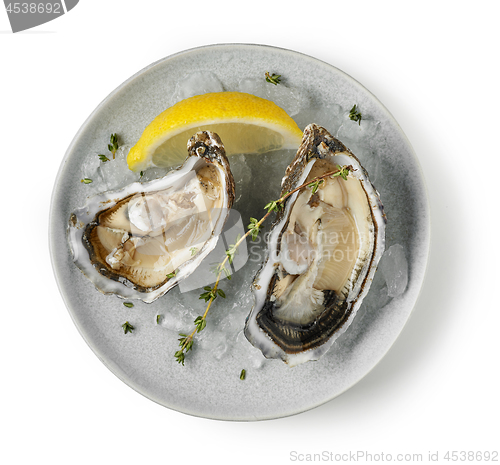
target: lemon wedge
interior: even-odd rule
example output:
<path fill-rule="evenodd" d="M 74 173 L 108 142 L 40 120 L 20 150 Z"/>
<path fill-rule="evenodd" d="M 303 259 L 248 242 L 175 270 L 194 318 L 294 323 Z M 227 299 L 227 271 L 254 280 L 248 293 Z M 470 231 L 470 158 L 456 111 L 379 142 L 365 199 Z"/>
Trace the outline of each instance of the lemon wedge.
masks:
<path fill-rule="evenodd" d="M 301 142 L 302 132 L 292 118 L 281 108 L 271 101 L 241 92 L 218 92 L 200 95 L 182 100 L 158 115 L 145 129 L 138 142 L 131 149 L 127 157 L 127 162 L 130 169 L 137 172 L 152 166 L 165 167 L 175 166 L 183 162 L 186 156 L 187 141 L 199 130 L 210 130 L 217 133 L 223 142 L 228 155 L 239 153 L 262 153 L 279 149 L 297 149 Z"/>

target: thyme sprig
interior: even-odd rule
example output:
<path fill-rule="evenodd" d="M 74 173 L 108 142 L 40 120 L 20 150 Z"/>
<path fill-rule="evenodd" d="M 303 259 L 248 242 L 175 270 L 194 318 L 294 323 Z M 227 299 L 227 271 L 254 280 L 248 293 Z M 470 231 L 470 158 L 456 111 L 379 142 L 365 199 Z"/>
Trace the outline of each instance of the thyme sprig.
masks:
<path fill-rule="evenodd" d="M 110 144 L 108 144 L 108 150 L 112 153 L 113 157 L 114 160 L 115 158 L 115 154 L 119 147 L 118 144 L 117 134 L 115 133 L 116 134 L 111 134 L 110 139 Z"/>
<path fill-rule="evenodd" d="M 279 84 L 281 79 L 281 75 L 278 75 L 273 73 L 272 76 L 268 71 L 267 73 L 266 71 L 265 76 L 266 81 L 275 85 Z"/>
<path fill-rule="evenodd" d="M 357 124 L 360 125 L 362 118 L 361 112 L 357 111 L 357 105 L 355 104 L 352 108 L 349 113 L 349 118 L 354 121 L 359 123 Z"/>
<path fill-rule="evenodd" d="M 182 336 L 178 339 L 179 341 L 179 346 L 182 348 L 174 354 L 177 359 L 178 363 L 181 363 L 184 367 L 185 353 L 192 349 L 193 343 L 192 337 L 186 335 L 182 333 L 178 335 Z"/>
<path fill-rule="evenodd" d="M 296 192 L 304 188 L 310 187 L 314 194 L 326 178 L 340 177 L 346 181 L 349 173 L 354 168 L 350 165 L 346 166 L 337 165 L 337 169 L 316 177 L 286 193 L 278 199 L 268 203 L 265 207 L 267 213 L 259 220 L 254 218 L 250 218 L 249 230 L 242 236 L 237 238 L 235 244 L 230 245 L 222 262 L 216 266 L 217 277 L 213 287 L 207 286 L 204 287 L 204 292 L 200 294 L 200 299 L 205 301 L 208 305 L 203 315 L 198 317 L 194 320 L 195 328 L 189 335 L 184 334 L 180 334 L 179 344 L 180 348 L 174 355 L 178 363 L 184 365 L 185 359 L 185 354 L 193 348 L 195 334 L 201 332 L 206 326 L 206 318 L 213 302 L 218 296 L 226 298 L 224 291 L 218 287 L 223 273 L 229 278 L 229 272 L 226 267 L 227 263 L 231 264 L 238 248 L 247 237 L 251 236 L 252 240 L 256 240 L 261 229 L 261 226 L 274 210 L 278 212 L 283 210 L 285 201 Z"/>
<path fill-rule="evenodd" d="M 116 134 L 111 134 L 110 138 L 110 142 L 108 145 L 108 149 L 111 153 L 113 157 L 114 160 L 115 158 L 115 154 L 119 147 L 118 142 L 117 134 L 115 133 Z M 110 160 L 107 156 L 103 154 L 99 154 L 98 157 L 99 158 L 101 162 L 105 163 Z M 142 173 L 141 176 L 142 178 Z"/>
<path fill-rule="evenodd" d="M 133 332 L 135 328 L 127 321 L 122 325 L 122 326 L 124 333 L 125 334 Z"/>

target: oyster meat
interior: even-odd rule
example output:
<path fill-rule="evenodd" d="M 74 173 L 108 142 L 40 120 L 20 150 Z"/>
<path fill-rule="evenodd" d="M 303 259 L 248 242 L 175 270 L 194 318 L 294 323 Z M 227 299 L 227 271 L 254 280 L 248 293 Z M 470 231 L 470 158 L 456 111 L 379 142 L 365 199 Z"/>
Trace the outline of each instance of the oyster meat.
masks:
<path fill-rule="evenodd" d="M 101 292 L 120 296 L 129 299 L 139 299 L 145 302 L 151 302 L 167 292 L 194 271 L 201 262 L 215 247 L 234 200 L 234 182 L 222 142 L 216 133 L 204 131 L 194 135 L 188 142 L 188 157 L 179 169 L 171 171 L 163 178 L 144 183 L 133 183 L 120 190 L 103 193 L 90 198 L 85 206 L 77 210 L 71 215 L 68 230 L 69 242 L 76 264 Z"/>
<path fill-rule="evenodd" d="M 266 358 L 280 358 L 292 366 L 311 360 L 317 360 L 330 348 L 334 341 L 350 324 L 367 293 L 378 263 L 384 251 L 386 220 L 380 198 L 359 161 L 342 143 L 333 137 L 323 128 L 313 124 L 305 129 L 302 143 L 282 182 L 282 195 L 318 176 L 337 169 L 337 165 L 351 165 L 353 169 L 346 180 L 339 177 L 325 178 L 315 193 L 312 187 L 303 188 L 288 198 L 283 210 L 279 212 L 268 239 L 267 257 L 253 284 L 255 304 L 246 321 L 245 334 L 248 340 L 262 351 Z"/>

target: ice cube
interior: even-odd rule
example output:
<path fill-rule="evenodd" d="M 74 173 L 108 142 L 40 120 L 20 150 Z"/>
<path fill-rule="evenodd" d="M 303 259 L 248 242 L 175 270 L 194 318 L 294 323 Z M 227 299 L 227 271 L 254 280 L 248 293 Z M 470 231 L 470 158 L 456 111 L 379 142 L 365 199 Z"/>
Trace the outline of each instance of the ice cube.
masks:
<path fill-rule="evenodd" d="M 241 92 L 248 93 L 271 101 L 286 111 L 289 116 L 294 116 L 303 108 L 308 104 L 307 98 L 303 92 L 295 88 L 290 88 L 282 84 L 274 85 L 268 82 L 263 78 L 245 78 L 238 83 L 238 90 Z"/>
<path fill-rule="evenodd" d="M 183 326 L 183 321 L 173 312 L 166 312 L 162 317 L 159 322 L 160 325 L 165 328 L 173 331 L 177 331 L 186 330 Z"/>
<path fill-rule="evenodd" d="M 342 108 L 336 104 L 324 104 L 320 105 L 309 106 L 302 108 L 298 114 L 294 118 L 301 131 L 309 124 L 314 123 L 327 129 L 331 134 L 335 134 L 338 128 L 342 123 L 341 117 L 342 115 Z"/>
<path fill-rule="evenodd" d="M 235 344 L 238 350 L 243 351 L 248 362 L 252 368 L 261 368 L 266 360 L 261 351 L 253 346 L 246 338 L 243 330 L 240 330 L 237 335 Z"/>
<path fill-rule="evenodd" d="M 382 273 L 387 284 L 388 294 L 391 297 L 396 297 L 402 294 L 406 289 L 408 281 L 408 265 L 403 246 L 399 244 L 394 244 L 384 254 L 379 264 L 379 268 Z"/>
<path fill-rule="evenodd" d="M 348 138 L 355 141 L 364 139 L 368 145 L 370 140 L 376 133 L 379 128 L 379 122 L 367 119 L 362 119 L 360 124 L 349 119 L 348 114 L 344 112 L 342 124 L 337 132 L 337 138 L 341 140 Z"/>
<path fill-rule="evenodd" d="M 373 303 L 373 304 L 376 309 L 380 309 L 384 307 L 392 297 L 388 295 L 388 288 L 385 284 L 382 288 L 375 290 L 374 294 Z"/>
<path fill-rule="evenodd" d="M 81 178 L 84 179 L 84 178 L 92 180 L 92 183 L 86 184 L 89 188 L 99 191 L 104 190 L 106 187 L 103 181 L 102 175 L 100 171 L 100 163 L 99 159 L 97 155 L 89 155 L 85 160 L 82 165 L 81 174 Z"/>
<path fill-rule="evenodd" d="M 230 163 L 231 172 L 232 172 L 235 184 L 235 203 L 239 201 L 242 196 L 244 192 L 249 192 L 250 184 L 252 177 L 250 168 L 246 162 L 246 154 L 239 154 L 237 155 L 231 156 Z"/>
<path fill-rule="evenodd" d="M 148 182 L 154 180 L 159 179 L 165 176 L 169 171 L 169 169 L 163 168 L 153 167 L 143 171 L 143 175 L 140 177 L 140 181 L 143 182 Z"/>
<path fill-rule="evenodd" d="M 227 339 L 234 339 L 240 329 L 244 326 L 245 322 L 246 314 L 242 315 L 238 314 L 237 309 L 241 306 L 237 306 L 237 307 L 230 310 L 227 316 L 223 320 L 219 326 L 219 328 L 225 335 Z"/>
<path fill-rule="evenodd" d="M 172 96 L 172 105 L 184 99 L 198 95 L 215 92 L 221 92 L 224 90 L 221 82 L 214 73 L 204 71 L 197 71 L 187 76 L 176 84 L 175 90 Z"/>
<path fill-rule="evenodd" d="M 230 345 L 229 344 L 224 334 L 220 331 L 214 330 L 213 325 L 211 329 L 207 326 L 205 330 L 195 336 L 200 345 L 203 351 L 211 354 L 216 360 L 220 360 L 228 351 Z"/>
<path fill-rule="evenodd" d="M 380 269 L 375 273 L 372 283 L 371 283 L 369 292 L 365 299 L 364 298 L 363 305 L 365 306 L 370 310 L 378 310 L 385 306 L 390 299 L 388 295 L 387 285 L 386 284 L 385 279 Z"/>
<path fill-rule="evenodd" d="M 107 189 L 110 190 L 114 190 L 125 186 L 139 180 L 140 174 L 134 172 L 129 169 L 126 161 L 126 157 L 130 148 L 126 146 L 121 146 L 117 151 L 114 160 L 111 154 L 107 155 L 110 161 L 101 162 L 100 170 Z"/>
<path fill-rule="evenodd" d="M 169 310 L 162 314 L 158 320 L 158 324 L 167 329 L 178 332 L 182 332 L 188 334 L 194 329 L 194 324 L 195 314 L 192 309 L 184 307 L 181 303 L 177 303 L 175 306 L 171 306 Z"/>
<path fill-rule="evenodd" d="M 216 360 L 220 360 L 228 350 L 228 346 L 227 341 L 223 340 L 214 348 L 216 349 L 212 351 L 213 355 Z"/>
<path fill-rule="evenodd" d="M 345 137 L 338 137 L 339 140 L 357 157 L 362 161 L 362 160 L 366 159 L 373 150 L 369 147 L 369 142 L 362 139 L 355 140 Z"/>
<path fill-rule="evenodd" d="M 85 159 L 85 160 L 82 165 L 82 177 L 85 177 L 91 179 L 100 165 L 100 162 L 98 156 L 90 156 Z"/>
<path fill-rule="evenodd" d="M 379 156 L 377 155 L 375 151 L 367 149 L 362 155 L 353 151 L 358 158 L 359 158 L 362 165 L 368 173 L 370 180 L 375 183 L 379 177 L 380 173 L 380 169 L 381 163 Z"/>

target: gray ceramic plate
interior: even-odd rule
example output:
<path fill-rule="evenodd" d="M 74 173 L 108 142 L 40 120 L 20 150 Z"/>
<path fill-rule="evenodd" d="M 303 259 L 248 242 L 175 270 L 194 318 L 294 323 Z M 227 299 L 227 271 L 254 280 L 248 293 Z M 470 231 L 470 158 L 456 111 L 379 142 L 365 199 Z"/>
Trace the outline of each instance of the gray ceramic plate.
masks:
<path fill-rule="evenodd" d="M 132 388 L 161 405 L 196 416 L 232 420 L 260 420 L 296 414 L 329 401 L 355 384 L 378 363 L 399 335 L 413 308 L 423 281 L 428 256 L 430 227 L 428 205 L 422 174 L 413 150 L 401 129 L 385 107 L 360 84 L 335 67 L 296 52 L 259 45 L 216 45 L 186 51 L 154 63 L 125 82 L 102 102 L 83 125 L 70 146 L 62 163 L 53 192 L 50 223 L 50 240 L 52 263 L 62 296 L 78 329 L 91 348 L 109 369 Z M 100 294 L 73 264 L 66 238 L 66 227 L 71 211 L 84 204 L 90 189 L 80 182 L 83 164 L 104 150 L 110 133 L 118 133 L 125 143 L 134 144 L 148 123 L 169 105 L 177 83 L 200 70 L 216 76 L 226 90 L 238 90 L 241 78 L 261 79 L 265 70 L 283 75 L 283 88 L 299 89 L 300 97 L 307 108 L 294 116 L 301 128 L 310 121 L 322 124 L 334 134 L 340 129 L 329 126 L 329 110 L 332 114 L 331 124 L 336 125 L 355 102 L 362 112 L 371 143 L 362 146 L 357 154 L 372 172 L 385 206 L 388 219 L 387 246 L 403 244 L 408 262 L 409 280 L 405 294 L 390 300 L 371 290 L 353 324 L 321 360 L 290 368 L 281 361 L 262 361 L 239 332 L 221 338 L 220 327 L 241 328 L 252 304 L 248 288 L 259 263 L 250 263 L 237 272 L 227 289 L 231 295 L 209 317 L 206 333 L 190 354 L 185 366 L 178 365 L 173 356 L 177 346 L 178 329 L 188 331 L 192 316 L 204 312 L 197 291 L 183 294 L 175 289 L 152 304 L 135 303 L 134 308 L 125 308 L 121 299 Z M 268 165 L 280 170 L 286 166 L 286 156 L 269 154 L 261 157 L 234 158 L 235 169 L 249 173 L 241 182 L 237 207 L 245 221 L 251 216 L 259 215 L 266 199 L 245 192 L 263 180 L 279 189 L 280 179 L 265 179 Z M 157 314 L 178 316 L 170 325 L 156 324 Z M 137 327 L 133 334 L 124 335 L 121 326 L 126 319 Z M 177 322 L 182 322 L 186 313 L 188 328 L 176 327 Z M 244 367 L 248 376 L 242 382 L 238 376 Z"/>

